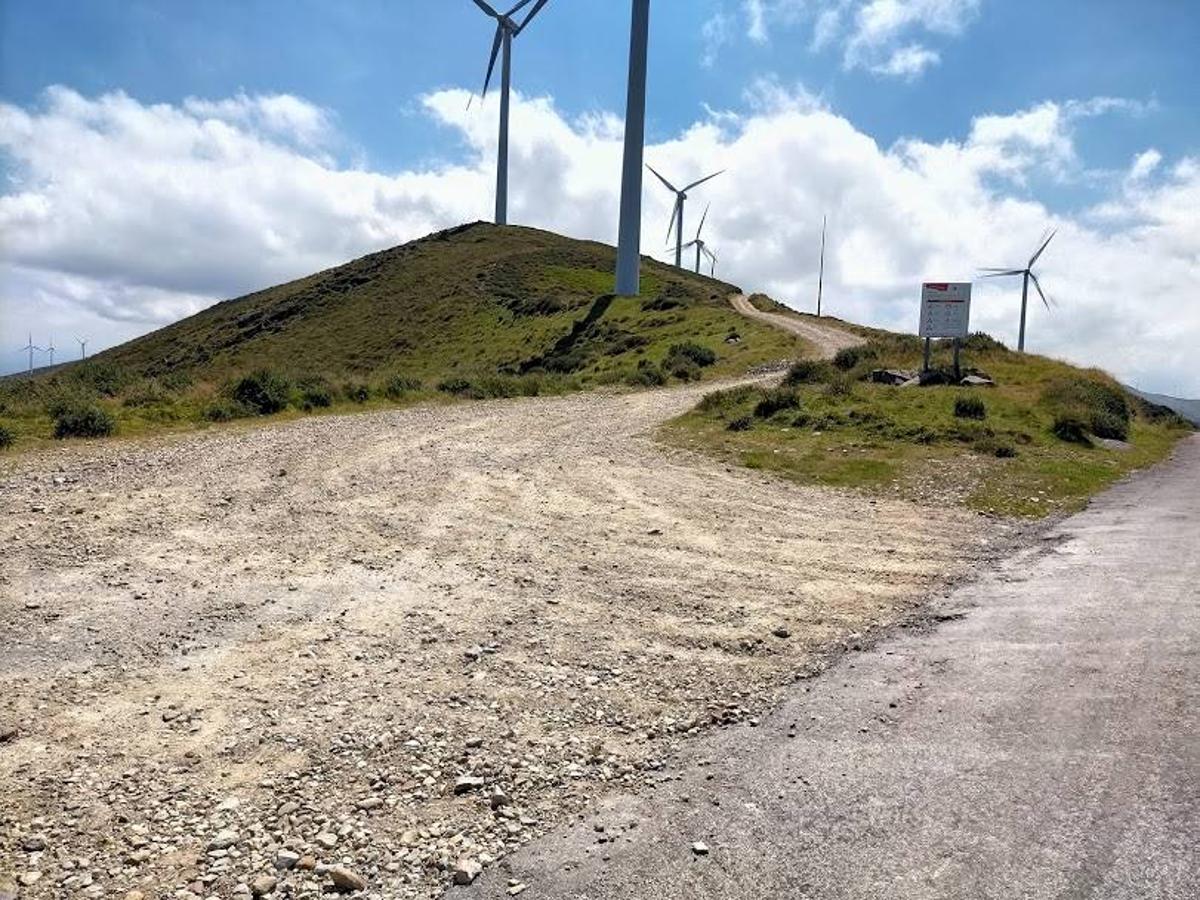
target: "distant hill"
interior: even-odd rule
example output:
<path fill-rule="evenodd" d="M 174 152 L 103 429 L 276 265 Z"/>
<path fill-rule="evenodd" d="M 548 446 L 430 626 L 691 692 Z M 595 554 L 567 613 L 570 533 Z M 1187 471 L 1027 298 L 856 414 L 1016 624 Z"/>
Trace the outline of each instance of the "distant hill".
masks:
<path fill-rule="evenodd" d="M 1128 391 L 1148 402 L 1169 408 L 1198 427 L 1200 427 L 1200 400 L 1181 399 L 1169 396 L 1141 391 L 1129 386 L 1125 386 Z"/>

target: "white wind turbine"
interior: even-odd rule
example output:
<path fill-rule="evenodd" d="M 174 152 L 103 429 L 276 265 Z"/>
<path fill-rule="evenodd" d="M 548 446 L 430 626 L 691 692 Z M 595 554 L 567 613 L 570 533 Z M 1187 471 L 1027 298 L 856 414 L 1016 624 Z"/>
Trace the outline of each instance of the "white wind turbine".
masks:
<path fill-rule="evenodd" d="M 620 198 L 618 250 L 616 270 L 616 293 L 621 296 L 636 296 L 640 293 L 641 233 L 646 94 L 650 0 L 632 0 L 632 13 L 621 192 Z"/>
<path fill-rule="evenodd" d="M 81 338 L 77 336 L 75 339 L 80 346 L 80 351 L 81 353 L 80 360 L 86 360 L 86 347 L 88 342 L 88 338 Z"/>
<path fill-rule="evenodd" d="M 519 25 L 512 17 L 534 0 L 522 0 L 504 14 L 500 13 L 484 0 L 472 0 L 485 13 L 497 21 L 496 29 L 482 95 L 486 96 L 498 56 L 502 53 L 500 115 L 495 220 L 498 225 L 507 225 L 509 130 L 511 78 L 512 40 L 520 34 L 550 0 L 539 0 Z"/>
<path fill-rule="evenodd" d="M 695 239 L 684 245 L 683 249 L 688 249 L 694 246 L 696 249 L 696 255 L 695 272 L 700 275 L 701 271 L 702 255 L 710 259 L 712 263 L 712 270 L 715 274 L 716 255 L 709 250 L 706 242 L 702 238 L 703 229 L 711 204 L 708 204 L 703 215 L 698 228 Z"/>
<path fill-rule="evenodd" d="M 33 361 L 33 357 L 34 351 L 43 352 L 43 348 L 37 346 L 32 344 L 32 338 L 31 333 L 28 336 L 27 345 L 21 349 L 21 352 L 28 351 L 28 373 L 32 374 L 34 368 Z"/>
<path fill-rule="evenodd" d="M 648 169 L 670 190 L 676 195 L 672 216 L 667 235 L 668 242 L 674 229 L 676 233 L 675 267 L 682 268 L 683 233 L 684 219 L 684 206 L 688 195 L 687 192 L 716 177 L 726 170 L 721 170 L 698 180 L 681 189 L 676 188 L 651 166 L 647 165 Z"/>
<path fill-rule="evenodd" d="M 1018 350 L 1024 353 L 1025 345 L 1027 305 L 1028 302 L 1029 285 L 1032 281 L 1046 308 L 1050 310 L 1050 301 L 1032 269 L 1056 235 L 1056 230 L 1052 230 L 1042 243 L 1024 268 L 1005 269 L 1001 268 L 986 268 L 981 271 L 988 273 L 984 277 L 993 278 L 1017 276 L 1023 276 L 1023 283 Z"/>
<path fill-rule="evenodd" d="M 53 337 L 51 336 L 48 347 L 44 351 L 48 353 L 49 362 L 49 366 L 54 366 L 54 358 L 55 348 L 53 342 Z"/>

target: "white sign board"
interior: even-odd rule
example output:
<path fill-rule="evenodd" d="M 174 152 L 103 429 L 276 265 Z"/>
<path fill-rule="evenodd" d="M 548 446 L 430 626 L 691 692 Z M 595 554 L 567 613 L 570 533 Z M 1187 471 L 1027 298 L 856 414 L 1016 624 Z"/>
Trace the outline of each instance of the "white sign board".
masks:
<path fill-rule="evenodd" d="M 969 333 L 971 283 L 927 283 L 923 285 L 919 335 L 923 338 L 966 338 Z"/>

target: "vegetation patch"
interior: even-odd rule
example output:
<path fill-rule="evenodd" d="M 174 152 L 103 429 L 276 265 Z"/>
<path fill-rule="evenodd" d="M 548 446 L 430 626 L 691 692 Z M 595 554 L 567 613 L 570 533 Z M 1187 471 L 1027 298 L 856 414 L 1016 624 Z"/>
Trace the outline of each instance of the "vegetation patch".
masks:
<path fill-rule="evenodd" d="M 954 377 L 949 345 L 935 345 L 932 363 L 937 376 L 926 386 L 895 386 L 873 381 L 870 374 L 878 368 L 916 370 L 921 366 L 922 343 L 914 337 L 871 331 L 869 344 L 840 354 L 833 364 L 805 361 L 791 367 L 779 388 L 752 386 L 710 393 L 690 412 L 666 426 L 663 434 L 674 442 L 802 482 L 857 489 L 880 495 L 930 502 L 953 502 L 993 514 L 1035 516 L 1078 509 L 1092 495 L 1129 471 L 1160 461 L 1190 428 L 1182 420 L 1133 401 L 1109 376 L 1041 357 L 1014 353 L 986 335 L 972 335 L 963 350 L 963 373 L 987 374 L 996 386 L 967 390 Z M 1132 445 L 1126 450 L 1107 449 L 1092 438 L 1121 436 Z"/>
<path fill-rule="evenodd" d="M 11 429 L 0 423 L 0 450 L 4 450 L 8 449 L 14 445 L 16 440 L 15 434 Z"/>
<path fill-rule="evenodd" d="M 116 432 L 116 423 L 114 417 L 106 410 L 95 404 L 74 403 L 58 407 L 53 414 L 55 439 L 80 438 L 96 438 L 110 436 Z"/>

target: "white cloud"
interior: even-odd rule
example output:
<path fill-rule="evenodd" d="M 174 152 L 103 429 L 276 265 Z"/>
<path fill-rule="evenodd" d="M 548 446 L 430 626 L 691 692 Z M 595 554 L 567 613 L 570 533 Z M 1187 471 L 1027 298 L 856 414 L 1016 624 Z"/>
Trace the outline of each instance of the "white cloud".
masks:
<path fill-rule="evenodd" d="M 722 259 L 719 275 L 807 309 L 813 300 L 821 215 L 831 217 L 826 299 L 830 312 L 860 321 L 911 330 L 922 279 L 970 279 L 979 265 L 1010 265 L 1026 259 L 1045 227 L 1060 229 L 1041 266 L 1044 283 L 1061 304 L 1054 313 L 1031 309 L 1030 348 L 1102 365 L 1153 390 L 1200 395 L 1200 378 L 1191 360 L 1200 341 L 1200 316 L 1190 292 L 1200 280 L 1200 161 L 1186 159 L 1134 165 L 1138 178 L 1120 178 L 1092 208 L 1076 216 L 1055 215 L 1019 187 L 1035 173 L 1082 168 L 1071 125 L 1101 110 L 1137 111 L 1115 102 L 1046 103 L 1005 116 L 979 116 L 962 139 L 934 144 L 914 138 L 885 148 L 804 91 L 762 82 L 745 108 L 712 115 L 646 152 L 663 173 L 683 180 L 726 165 L 729 172 L 695 192 L 685 228 L 693 230 L 703 203 L 712 202 L 708 237 Z M 466 143 L 466 162 L 389 174 L 337 165 L 323 148 L 339 143 L 332 117 L 291 97 L 282 120 L 237 110 L 269 108 L 255 99 L 149 106 L 119 93 L 92 99 L 58 88 L 36 110 L 0 105 L 0 148 L 15 165 L 0 204 L 0 230 L 5 234 L 0 280 L 0 342 L 21 346 L 27 327 L 54 327 L 60 343 L 82 330 L 95 347 L 148 329 L 210 302 L 302 275 L 445 226 L 489 215 L 493 188 L 495 100 L 466 111 L 467 90 L 443 91 L 423 99 L 423 110 Z M 615 238 L 621 123 L 613 114 L 568 120 L 547 99 L 515 98 L 511 211 L 514 221 L 610 242 Z M 1015 284 L 989 282 L 978 287 L 975 325 L 1013 342 L 1019 298 Z M 671 196 L 646 182 L 644 247 L 662 258 Z M 22 364 L 16 353 L 1 357 L 10 369 Z"/>
<path fill-rule="evenodd" d="M 919 44 L 911 44 L 895 49 L 886 61 L 871 66 L 871 71 L 875 73 L 914 81 L 928 68 L 940 62 L 939 54 Z"/>
<path fill-rule="evenodd" d="M 1151 148 L 1138 155 L 1131 165 L 1128 177 L 1130 181 L 1137 182 L 1145 180 L 1159 167 L 1163 160 L 1162 154 L 1155 149 Z"/>
<path fill-rule="evenodd" d="M 701 62 L 705 68 L 710 68 L 716 63 L 720 50 L 729 43 L 733 36 L 733 24 L 731 19 L 723 10 L 719 10 L 702 24 L 701 35 L 703 47 Z"/>

